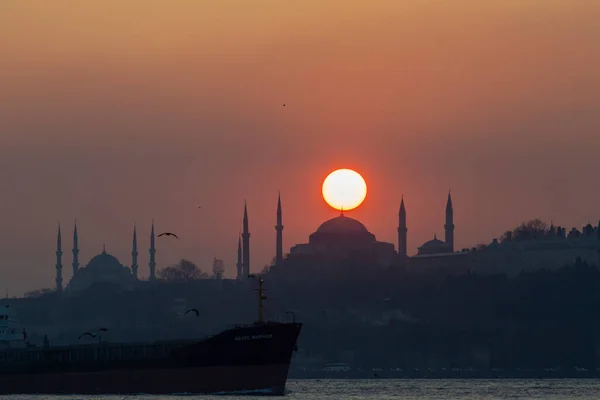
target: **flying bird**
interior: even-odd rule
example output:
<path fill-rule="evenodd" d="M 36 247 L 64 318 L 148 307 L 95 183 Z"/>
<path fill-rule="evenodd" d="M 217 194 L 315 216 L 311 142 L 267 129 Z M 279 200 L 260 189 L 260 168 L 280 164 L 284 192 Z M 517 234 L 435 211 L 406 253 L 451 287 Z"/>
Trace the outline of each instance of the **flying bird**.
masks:
<path fill-rule="evenodd" d="M 164 232 L 160 234 L 159 233 L 158 237 L 165 236 L 173 236 L 178 239 L 179 239 L 177 235 L 173 233 L 169 232 Z"/>
<path fill-rule="evenodd" d="M 193 309 L 188 309 L 184 314 L 184 316 L 188 314 L 190 312 L 194 312 L 196 313 L 196 317 L 200 316 L 199 315 L 199 311 L 195 308 L 191 308 Z"/>
<path fill-rule="evenodd" d="M 100 328 L 96 331 L 101 332 L 107 332 L 108 329 L 106 328 Z"/>
<path fill-rule="evenodd" d="M 284 107 L 287 105 L 284 103 L 283 106 Z"/>
<path fill-rule="evenodd" d="M 78 339 L 80 339 L 85 336 L 87 335 L 93 338 L 97 337 L 96 336 L 95 334 L 88 332 L 84 332 L 86 333 L 81 334 Z"/>

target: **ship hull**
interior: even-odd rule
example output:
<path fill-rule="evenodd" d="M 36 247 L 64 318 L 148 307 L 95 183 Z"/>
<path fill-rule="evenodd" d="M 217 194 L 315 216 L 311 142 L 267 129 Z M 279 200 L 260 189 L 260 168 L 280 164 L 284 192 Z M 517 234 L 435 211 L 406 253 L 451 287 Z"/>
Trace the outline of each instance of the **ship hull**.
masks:
<path fill-rule="evenodd" d="M 23 374 L 0 377 L 0 394 L 7 394 L 126 394 L 246 394 L 284 396 L 289 365 L 280 365 L 246 366 L 231 366 L 157 369 L 126 371 L 128 370 L 76 373 Z"/>
<path fill-rule="evenodd" d="M 200 394 L 232 394 L 283 395 L 291 359 L 302 324 L 292 323 L 268 323 L 229 329 L 211 337 L 199 340 L 120 344 L 104 343 L 93 345 L 27 350 L 13 350 L 0 354 L 0 395 L 7 394 L 169 394 L 179 393 Z"/>

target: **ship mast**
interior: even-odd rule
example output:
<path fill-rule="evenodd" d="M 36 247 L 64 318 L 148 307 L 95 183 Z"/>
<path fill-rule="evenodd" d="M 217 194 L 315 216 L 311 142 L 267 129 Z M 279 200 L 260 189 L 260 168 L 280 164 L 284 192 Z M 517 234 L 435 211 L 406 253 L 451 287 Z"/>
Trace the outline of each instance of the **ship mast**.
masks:
<path fill-rule="evenodd" d="M 264 284 L 264 280 L 262 276 L 257 276 L 253 274 L 252 273 L 249 277 L 258 279 L 258 289 L 254 289 L 257 291 L 258 297 L 258 319 L 257 323 L 264 323 L 264 314 L 263 310 L 264 306 L 263 304 L 263 300 L 267 299 L 266 295 L 264 294 L 264 290 L 263 286 Z"/>

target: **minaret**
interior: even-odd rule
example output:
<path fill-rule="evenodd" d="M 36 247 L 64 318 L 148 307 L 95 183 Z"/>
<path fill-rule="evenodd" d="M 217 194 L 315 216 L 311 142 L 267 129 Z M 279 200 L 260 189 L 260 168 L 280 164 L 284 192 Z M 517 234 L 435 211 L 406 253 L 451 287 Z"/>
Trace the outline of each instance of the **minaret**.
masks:
<path fill-rule="evenodd" d="M 156 253 L 155 245 L 155 241 L 154 224 L 152 219 L 152 226 L 150 238 L 150 251 L 149 249 L 150 256 L 150 260 L 149 265 L 150 273 L 149 280 L 151 280 L 152 281 L 156 279 L 155 272 L 156 263 L 155 260 L 155 251 Z"/>
<path fill-rule="evenodd" d="M 237 279 L 241 279 L 243 277 L 243 273 L 242 252 L 242 247 L 241 234 L 239 234 L 238 239 L 237 261 L 236 265 L 237 269 Z"/>
<path fill-rule="evenodd" d="M 406 217 L 406 213 L 404 201 L 402 195 L 401 202 L 399 212 L 398 238 L 398 254 L 403 257 L 407 256 L 407 232 Z"/>
<path fill-rule="evenodd" d="M 60 222 L 58 228 L 57 239 L 56 262 L 56 292 L 62 292 L 63 288 L 62 283 L 63 282 L 62 275 L 62 254 L 61 237 Z"/>
<path fill-rule="evenodd" d="M 282 211 L 281 206 L 280 193 L 278 193 L 277 216 L 277 225 L 275 226 L 276 234 L 276 254 L 275 265 L 280 265 L 283 260 L 283 251 L 282 236 L 282 232 L 284 227 L 282 224 Z"/>
<path fill-rule="evenodd" d="M 248 277 L 250 274 L 250 252 L 249 241 L 250 235 L 248 225 L 248 218 L 246 201 L 244 206 L 243 229 L 242 237 L 243 241 L 243 268 L 242 272 L 244 277 Z"/>
<path fill-rule="evenodd" d="M 450 246 L 450 250 L 454 253 L 454 233 L 453 214 L 453 210 L 451 196 L 450 192 L 449 192 L 447 201 L 446 210 L 445 238 L 445 242 Z"/>
<path fill-rule="evenodd" d="M 137 243 L 136 226 L 134 222 L 133 232 L 133 236 L 132 253 L 131 252 L 132 257 L 132 261 L 131 268 L 133 277 L 137 280 L 138 278 L 138 262 L 137 258 L 138 254 L 137 247 Z"/>
<path fill-rule="evenodd" d="M 73 240 L 73 248 L 72 250 L 73 258 L 72 262 L 73 276 L 74 277 L 78 271 L 79 267 L 78 254 L 79 254 L 78 243 L 78 234 L 77 229 L 76 218 L 74 223 Z"/>

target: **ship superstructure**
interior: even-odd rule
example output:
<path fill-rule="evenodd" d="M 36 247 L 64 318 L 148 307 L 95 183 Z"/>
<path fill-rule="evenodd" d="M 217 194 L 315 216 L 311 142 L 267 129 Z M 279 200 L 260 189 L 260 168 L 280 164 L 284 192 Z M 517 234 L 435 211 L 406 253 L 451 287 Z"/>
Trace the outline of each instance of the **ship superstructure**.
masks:
<path fill-rule="evenodd" d="M 8 303 L 4 305 L 0 306 L 0 349 L 13 348 L 22 348 L 26 347 L 27 339 L 27 334 L 20 324 L 18 320 L 16 312 L 12 309 Z"/>

